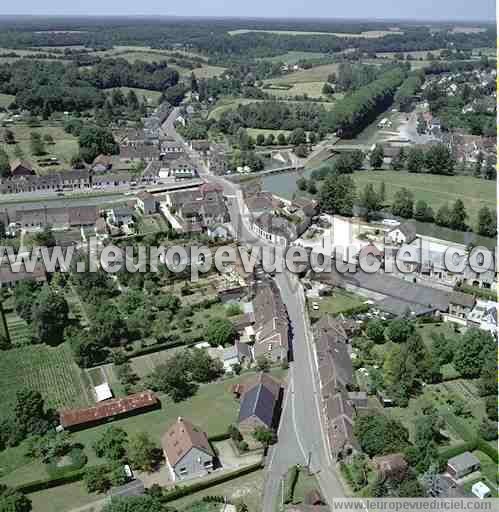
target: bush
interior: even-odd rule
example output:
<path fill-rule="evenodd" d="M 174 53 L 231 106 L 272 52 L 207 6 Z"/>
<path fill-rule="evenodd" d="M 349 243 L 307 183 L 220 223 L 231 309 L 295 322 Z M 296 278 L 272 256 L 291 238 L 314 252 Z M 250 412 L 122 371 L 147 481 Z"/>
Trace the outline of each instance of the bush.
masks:
<path fill-rule="evenodd" d="M 82 448 L 73 448 L 68 455 L 71 459 L 71 463 L 65 466 L 57 466 L 57 461 L 51 461 L 46 467 L 49 477 L 55 479 L 69 475 L 82 468 L 86 465 L 87 461 L 87 457 L 84 452 Z"/>
<path fill-rule="evenodd" d="M 481 439 L 478 439 L 477 444 L 477 449 L 484 453 L 492 459 L 495 464 L 499 464 L 499 454 L 498 450 L 485 441 Z"/>

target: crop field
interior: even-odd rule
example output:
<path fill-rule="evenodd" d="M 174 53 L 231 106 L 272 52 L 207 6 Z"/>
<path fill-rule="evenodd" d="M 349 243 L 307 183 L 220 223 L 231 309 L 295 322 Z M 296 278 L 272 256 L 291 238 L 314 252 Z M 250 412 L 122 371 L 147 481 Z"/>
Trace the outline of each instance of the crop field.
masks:
<path fill-rule="evenodd" d="M 314 35 L 333 36 L 347 38 L 380 38 L 389 35 L 401 35 L 405 32 L 398 30 L 390 30 L 386 31 L 380 30 L 379 31 L 375 30 L 358 33 L 339 33 L 325 32 L 303 31 L 279 30 L 262 30 L 242 29 L 228 31 L 229 35 L 239 35 L 256 32 L 277 34 L 284 35 L 292 35 L 301 36 Z"/>
<path fill-rule="evenodd" d="M 327 64 L 310 68 L 306 70 L 301 70 L 290 73 L 278 78 L 265 80 L 265 83 L 280 84 L 294 84 L 316 82 L 325 82 L 330 74 L 337 72 L 339 64 L 336 63 L 332 64 Z"/>
<path fill-rule="evenodd" d="M 16 348 L 3 352 L 0 362 L 0 401 L 5 412 L 12 411 L 16 392 L 25 388 L 35 390 L 41 393 L 45 400 L 47 407 L 55 408 L 84 406 L 88 403 L 79 376 L 77 367 L 73 360 L 69 345 L 64 344 L 54 348 L 40 345 Z"/>
<path fill-rule="evenodd" d="M 12 344 L 17 345 L 21 345 L 25 344 L 29 342 L 28 335 L 29 329 L 27 323 L 14 312 L 6 314 L 6 318 L 10 337 Z"/>
<path fill-rule="evenodd" d="M 415 200 L 424 200 L 432 207 L 435 212 L 443 205 L 447 203 L 451 205 L 456 199 L 461 199 L 464 203 L 469 216 L 468 223 L 475 226 L 479 209 L 484 205 L 495 210 L 496 198 L 495 183 L 468 176 L 442 176 L 426 174 L 422 177 L 420 174 L 394 171 L 363 171 L 354 173 L 354 179 L 358 188 L 362 189 L 367 184 L 378 184 L 385 181 L 387 200 L 390 201 L 395 193 L 402 188 L 407 188 L 414 194 Z"/>
<path fill-rule="evenodd" d="M 17 144 L 13 145 L 2 144 L 2 148 L 8 153 L 11 160 L 15 158 L 15 150 L 16 146 L 20 147 L 23 153 L 23 158 L 28 159 L 33 165 L 36 170 L 40 171 L 40 174 L 48 173 L 52 170 L 58 170 L 65 169 L 70 163 L 71 157 L 76 154 L 79 150 L 77 138 L 65 132 L 61 126 L 53 123 L 47 123 L 41 122 L 41 126 L 31 127 L 24 123 L 17 123 L 8 127 L 14 132 Z M 44 135 L 51 135 L 55 144 L 49 144 L 45 143 L 45 148 L 46 154 L 41 157 L 34 156 L 31 151 L 30 142 L 30 136 L 31 132 L 41 133 L 42 139 Z M 37 159 L 54 157 L 58 159 L 59 165 L 46 167 L 42 167 L 37 164 Z"/>

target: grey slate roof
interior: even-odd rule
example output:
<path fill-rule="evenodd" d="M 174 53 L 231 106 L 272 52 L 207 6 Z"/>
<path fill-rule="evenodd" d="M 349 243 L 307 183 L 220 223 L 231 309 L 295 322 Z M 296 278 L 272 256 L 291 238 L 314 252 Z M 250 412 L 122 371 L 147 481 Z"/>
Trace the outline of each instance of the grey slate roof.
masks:
<path fill-rule="evenodd" d="M 458 472 L 472 467 L 480 464 L 479 460 L 476 456 L 469 452 L 465 452 L 448 460 L 448 464 Z"/>
<path fill-rule="evenodd" d="M 242 399 L 239 417 L 239 423 L 251 417 L 255 416 L 261 420 L 266 426 L 270 428 L 272 424 L 276 400 L 271 391 L 261 384 L 259 384 L 247 392 Z"/>

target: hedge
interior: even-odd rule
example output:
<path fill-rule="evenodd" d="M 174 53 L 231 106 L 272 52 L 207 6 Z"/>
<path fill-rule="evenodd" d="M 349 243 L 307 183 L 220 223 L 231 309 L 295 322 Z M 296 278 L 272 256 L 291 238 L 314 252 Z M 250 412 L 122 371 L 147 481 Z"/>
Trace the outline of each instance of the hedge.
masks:
<path fill-rule="evenodd" d="M 251 465 L 219 477 L 204 481 L 188 486 L 177 487 L 170 491 L 165 493 L 160 499 L 161 502 L 166 503 L 179 499 L 204 490 L 238 478 L 254 472 L 263 468 L 263 462 L 259 462 L 259 463 Z"/>
<path fill-rule="evenodd" d="M 293 500 L 295 488 L 298 478 L 299 474 L 299 470 L 296 465 L 291 467 L 288 471 L 286 475 L 285 490 L 284 503 L 287 504 L 291 503 Z"/>
<path fill-rule="evenodd" d="M 484 453 L 492 459 L 494 463 L 499 464 L 499 453 L 497 449 L 496 449 L 484 440 L 482 439 L 478 439 L 477 444 L 477 449 Z"/>
<path fill-rule="evenodd" d="M 477 449 L 478 442 L 475 438 L 475 440 L 462 443 L 445 449 L 440 452 L 441 457 L 446 460 L 459 455 L 467 451 L 471 452 Z"/>

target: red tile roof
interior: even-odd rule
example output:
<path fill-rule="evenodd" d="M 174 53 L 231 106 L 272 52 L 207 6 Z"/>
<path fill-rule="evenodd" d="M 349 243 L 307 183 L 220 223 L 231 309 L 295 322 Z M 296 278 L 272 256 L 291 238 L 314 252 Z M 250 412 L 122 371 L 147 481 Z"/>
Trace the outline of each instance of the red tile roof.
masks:
<path fill-rule="evenodd" d="M 102 404 L 87 408 L 67 410 L 62 410 L 60 413 L 61 426 L 68 427 L 90 423 L 146 408 L 152 407 L 158 403 L 157 397 L 150 391 L 143 392 L 128 396 L 124 398 L 109 400 Z"/>

